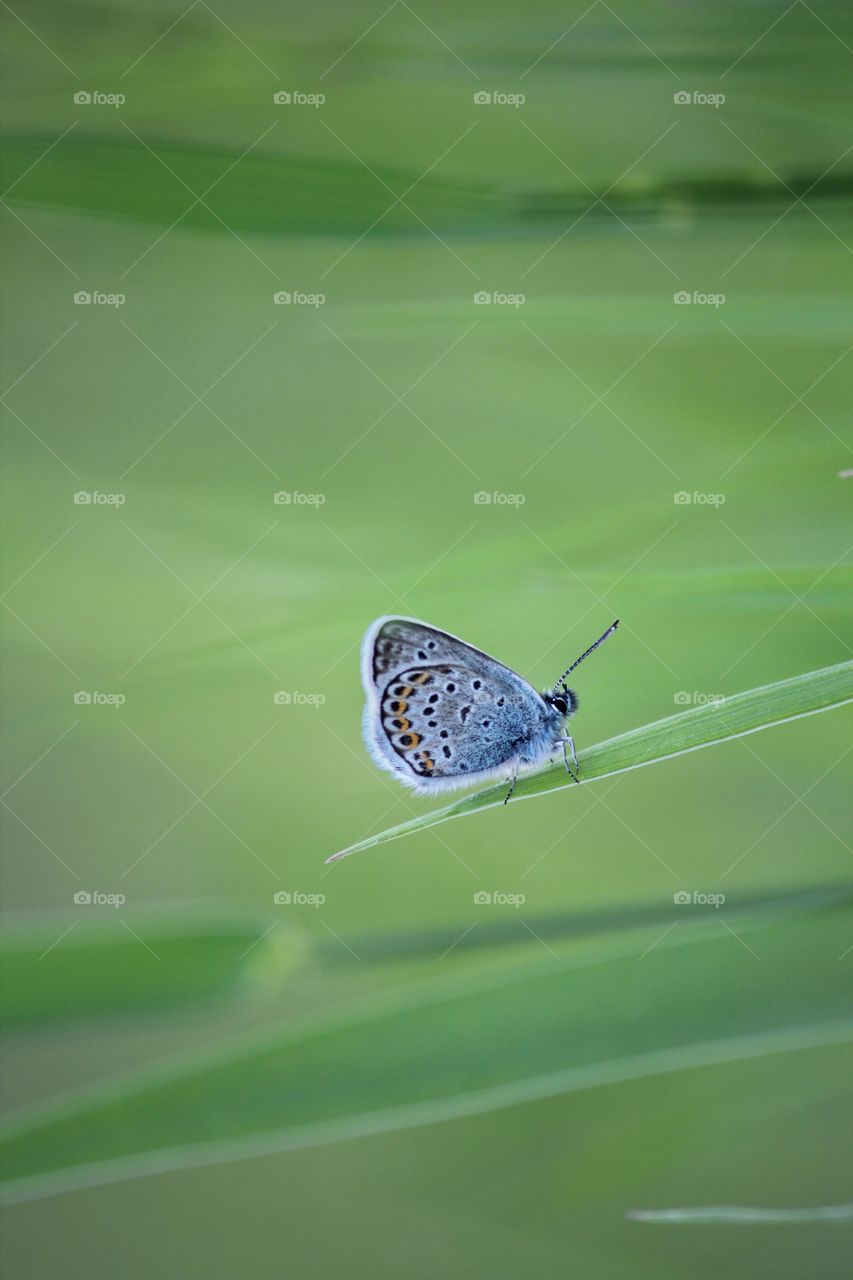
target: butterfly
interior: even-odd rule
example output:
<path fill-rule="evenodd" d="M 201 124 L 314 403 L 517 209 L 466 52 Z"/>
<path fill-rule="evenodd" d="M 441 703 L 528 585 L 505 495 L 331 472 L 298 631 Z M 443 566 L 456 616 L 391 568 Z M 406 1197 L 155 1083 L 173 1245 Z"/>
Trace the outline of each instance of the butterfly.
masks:
<path fill-rule="evenodd" d="M 387 615 L 376 620 L 363 637 L 361 653 L 362 679 L 366 695 L 363 729 L 366 744 L 375 762 L 421 794 L 442 792 L 501 777 L 510 781 L 504 804 L 510 799 L 521 766 L 537 765 L 561 748 L 566 769 L 577 783 L 578 763 L 573 739 L 567 731 L 566 721 L 578 708 L 578 697 L 565 683 L 567 676 L 617 629 L 618 619 L 567 669 L 552 688 L 540 693 L 513 670 L 458 638 L 419 620 Z M 575 770 L 569 767 L 568 747 Z"/>

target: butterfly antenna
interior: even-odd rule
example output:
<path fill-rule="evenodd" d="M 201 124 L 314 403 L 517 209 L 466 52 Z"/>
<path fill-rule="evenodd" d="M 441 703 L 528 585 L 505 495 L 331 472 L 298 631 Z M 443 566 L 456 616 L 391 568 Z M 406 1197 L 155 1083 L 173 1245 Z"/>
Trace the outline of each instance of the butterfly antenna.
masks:
<path fill-rule="evenodd" d="M 564 687 L 564 682 L 567 676 L 597 649 L 617 628 L 619 624 L 619 619 L 616 619 L 606 631 L 587 649 L 582 653 L 570 667 L 566 670 L 553 687 L 554 694 Z"/>

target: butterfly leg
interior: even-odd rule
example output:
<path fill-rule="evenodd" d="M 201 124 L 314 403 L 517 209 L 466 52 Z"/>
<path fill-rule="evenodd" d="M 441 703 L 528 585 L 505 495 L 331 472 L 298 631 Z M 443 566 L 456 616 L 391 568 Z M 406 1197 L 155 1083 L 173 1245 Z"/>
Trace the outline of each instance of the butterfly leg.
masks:
<path fill-rule="evenodd" d="M 574 742 L 570 735 L 565 738 L 561 738 L 560 741 L 562 745 L 563 757 L 566 770 L 575 783 L 579 783 L 579 779 L 577 775 L 569 766 L 566 750 L 567 743 L 570 745 L 572 758 L 576 771 L 578 770 L 578 764 Z"/>
<path fill-rule="evenodd" d="M 518 763 L 516 762 L 514 771 L 509 781 L 509 787 L 503 803 L 507 804 L 513 792 L 516 782 L 518 774 Z"/>
<path fill-rule="evenodd" d="M 574 740 L 570 734 L 566 734 L 566 740 L 570 747 L 572 759 L 576 773 L 578 773 L 579 769 Z"/>

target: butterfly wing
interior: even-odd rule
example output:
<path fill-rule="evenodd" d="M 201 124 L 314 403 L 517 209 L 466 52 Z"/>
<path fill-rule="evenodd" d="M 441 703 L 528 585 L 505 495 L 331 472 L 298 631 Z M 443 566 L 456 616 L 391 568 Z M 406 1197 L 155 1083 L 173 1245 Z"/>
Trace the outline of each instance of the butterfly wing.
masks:
<path fill-rule="evenodd" d="M 364 738 L 376 762 L 419 791 L 449 790 L 502 773 L 515 761 L 530 762 L 554 741 L 555 715 L 535 690 L 511 669 L 454 636 L 411 618 L 388 617 L 379 619 L 368 631 L 362 645 L 362 674 L 367 700 L 364 722 Z"/>

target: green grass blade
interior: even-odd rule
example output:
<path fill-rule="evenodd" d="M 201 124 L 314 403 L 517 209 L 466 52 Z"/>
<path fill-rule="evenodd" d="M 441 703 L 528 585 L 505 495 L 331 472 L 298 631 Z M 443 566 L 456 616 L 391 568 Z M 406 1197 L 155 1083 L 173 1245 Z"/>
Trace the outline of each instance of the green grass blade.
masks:
<path fill-rule="evenodd" d="M 518 955 L 510 949 L 529 949 L 532 935 L 542 943 L 588 944 L 590 940 L 629 931 L 656 927 L 663 930 L 673 923 L 673 901 L 667 898 L 653 901 L 625 902 L 600 908 L 544 913 L 513 911 L 504 919 L 485 920 L 461 936 L 459 922 L 428 928 L 354 934 L 349 941 L 362 962 L 387 963 L 405 958 L 438 960 L 452 951 L 456 959 L 490 950 L 494 960 L 499 955 Z M 737 898 L 726 902 L 725 915 L 730 920 L 776 912 L 787 913 L 826 906 L 845 900 L 850 895 L 850 884 L 831 883 L 773 894 L 763 891 L 737 894 Z M 351 964 L 351 955 L 333 938 L 318 938 L 312 948 L 311 957 L 330 970 Z M 691 921 L 719 920 L 719 908 L 713 903 L 691 905 Z"/>
<path fill-rule="evenodd" d="M 18 207 L 63 210 L 137 222 L 221 232 L 221 219 L 241 234 L 318 236 L 363 233 L 380 239 L 405 233 L 422 237 L 432 229 L 461 233 L 526 232 L 564 225 L 567 220 L 585 215 L 594 223 L 611 217 L 607 210 L 590 209 L 588 188 L 567 180 L 559 187 L 534 185 L 521 190 L 492 181 L 459 180 L 398 165 L 377 165 L 373 173 L 348 155 L 307 156 L 263 149 L 244 154 L 245 148 L 203 146 L 152 135 L 148 144 L 163 164 L 196 191 L 211 191 L 206 201 L 188 204 L 183 184 L 152 181 L 158 161 L 131 135 L 112 137 L 71 133 L 52 154 L 49 167 L 38 164 L 51 140 L 40 134 L 19 133 L 7 135 L 0 163 L 0 179 Z M 850 180 L 846 175 L 826 174 L 819 169 L 786 175 L 788 182 L 777 181 L 765 172 L 697 178 L 684 173 L 649 176 L 639 189 L 633 183 L 616 184 L 607 205 L 621 216 L 657 220 L 671 216 L 671 208 L 763 215 L 788 205 L 792 188 L 805 192 L 821 183 L 811 200 L 822 200 L 846 193 Z M 386 187 L 413 190 L 410 199 L 388 209 Z M 219 179 L 239 162 L 241 181 L 220 183 Z"/>
<path fill-rule="evenodd" d="M 627 1217 L 635 1221 L 669 1224 L 728 1225 L 749 1225 L 759 1224 L 782 1225 L 821 1222 L 853 1222 L 853 1204 L 834 1205 L 799 1208 L 774 1208 L 719 1205 L 694 1208 L 653 1210 L 639 1210 L 628 1212 Z"/>
<path fill-rule="evenodd" d="M 20 1025 L 33 1026 L 71 1019 L 103 1017 L 169 1008 L 260 988 L 267 982 L 279 980 L 301 956 L 302 944 L 295 932 L 278 929 L 258 943 L 267 925 L 258 921 L 164 919 L 139 913 L 82 923 L 79 914 L 99 908 L 82 907 L 74 919 L 63 913 L 52 920 L 6 927 L 0 936 L 0 958 L 4 979 L 0 987 L 0 1021 L 7 1030 Z"/>
<path fill-rule="evenodd" d="M 853 700 L 853 660 L 733 695 L 680 713 L 630 731 L 579 752 L 581 785 L 752 733 L 805 716 L 832 709 Z M 366 838 L 331 856 L 326 862 L 334 862 L 361 851 L 448 820 L 503 804 L 508 786 L 502 782 Z M 520 775 L 511 802 L 574 786 L 561 763 L 526 775 Z"/>
<path fill-rule="evenodd" d="M 717 920 L 642 929 L 601 940 L 578 955 L 492 970 L 485 976 L 410 987 L 397 997 L 262 1041 L 252 1040 L 170 1063 L 76 1097 L 19 1113 L 0 1133 L 5 1199 L 16 1201 L 153 1173 L 309 1146 L 483 1113 L 533 1100 L 694 1068 L 842 1043 L 853 1039 L 847 967 L 837 961 L 850 944 L 853 904 L 849 891 L 844 902 L 823 908 L 757 915 L 733 925 Z"/>

